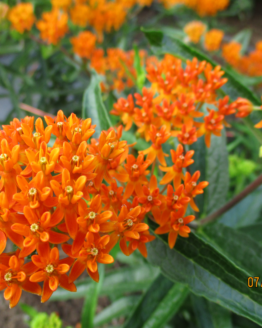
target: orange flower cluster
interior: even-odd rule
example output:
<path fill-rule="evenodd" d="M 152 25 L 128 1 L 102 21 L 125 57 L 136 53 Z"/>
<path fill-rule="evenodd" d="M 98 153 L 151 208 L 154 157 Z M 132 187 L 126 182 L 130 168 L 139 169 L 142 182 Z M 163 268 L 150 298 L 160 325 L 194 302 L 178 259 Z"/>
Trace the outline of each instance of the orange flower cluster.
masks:
<path fill-rule="evenodd" d="M 253 76 L 253 77 L 262 75 L 262 41 L 257 42 L 255 49 L 246 55 L 241 55 L 240 51 L 242 47 L 240 43 L 233 41 L 229 43 L 224 45 L 222 49 L 222 55 L 226 62 L 227 62 L 231 65 L 238 71 L 249 76 Z"/>
<path fill-rule="evenodd" d="M 35 21 L 35 18 L 33 10 L 33 5 L 30 3 L 19 3 L 9 11 L 8 18 L 12 25 L 12 28 L 16 30 L 21 33 L 23 33 L 26 31 L 30 31 Z"/>
<path fill-rule="evenodd" d="M 228 6 L 230 2 L 230 0 L 215 0 L 217 1 L 211 0 L 160 0 L 167 9 L 171 8 L 176 5 L 181 4 L 182 4 L 192 9 L 197 12 L 200 16 L 212 16 L 216 15 L 219 11 L 221 11 L 225 10 Z"/>
<path fill-rule="evenodd" d="M 21 120 L 15 119 L 0 132 L 0 254 L 0 290 L 5 290 L 4 295 L 5 299 L 10 301 L 10 307 L 14 307 L 18 302 L 23 290 L 40 295 L 42 302 L 47 301 L 58 286 L 73 292 L 77 291 L 74 282 L 85 269 L 93 280 L 99 281 L 98 263 L 109 264 L 115 260 L 109 253 L 118 242 L 123 253 L 128 256 L 138 249 L 144 257 L 148 256 L 145 244 L 155 239 L 149 232 L 149 227 L 144 221 L 146 216 L 152 214 L 160 226 L 156 233 L 169 233 L 169 244 L 172 249 L 178 236 L 187 237 L 191 229 L 186 225 L 195 218 L 185 214 L 189 203 L 193 209 L 198 210 L 194 200 L 195 196 L 202 193 L 208 182 L 197 182 L 201 173 L 195 172 L 192 176 L 187 172 L 184 176 L 184 169 L 193 163 L 193 151 L 185 152 L 183 146 L 179 145 L 176 151 L 171 151 L 173 165 L 168 168 L 163 161 L 160 169 L 166 172 L 159 185 L 166 185 L 167 195 L 159 191 L 156 177 L 150 173 L 149 167 L 154 165 L 156 157 L 161 159 L 161 146 L 168 140 L 169 134 L 164 127 L 158 131 L 153 128 L 149 131 L 155 156 L 150 150 L 146 159 L 143 152 L 136 157 L 128 152 L 131 145 L 122 139 L 122 126 L 102 132 L 98 139 L 92 138 L 95 128 L 90 119 L 81 120 L 73 113 L 68 119 L 61 110 L 56 118 L 44 117 L 48 127 L 44 127 L 42 119 L 38 118 L 35 123 L 33 117 L 27 117 Z M 17 246 L 17 251 L 10 253 L 3 253 L 8 238 Z M 60 259 L 59 250 L 61 246 L 67 257 Z M 51 135 L 56 137 L 53 147 L 49 145 Z M 138 103 L 148 102 L 144 97 L 138 96 Z M 43 282 L 43 288 L 40 287 L 39 282 Z M 174 188 L 169 184 L 173 180 Z"/>
<path fill-rule="evenodd" d="M 131 94 L 127 99 L 120 98 L 111 113 L 120 117 L 121 122 L 125 125 L 126 130 L 130 129 L 133 123 L 137 126 L 139 135 L 147 141 L 151 140 L 153 144 L 146 152 L 151 159 L 157 157 L 160 163 L 165 166 L 165 154 L 162 149 L 162 144 L 172 136 L 177 138 L 179 142 L 186 145 L 190 145 L 195 142 L 200 136 L 204 135 L 206 144 L 209 148 L 211 139 L 211 135 L 220 136 L 224 125 L 229 126 L 225 119 L 227 116 L 235 113 L 237 117 L 244 117 L 250 114 L 253 109 L 253 105 L 245 99 L 240 98 L 230 103 L 229 96 L 219 99 L 219 89 L 227 82 L 227 78 L 223 78 L 224 73 L 219 66 L 214 68 L 208 63 L 204 62 L 199 62 L 196 58 L 191 61 L 187 61 L 187 66 L 183 68 L 181 60 L 171 55 L 165 55 L 164 59 L 157 64 L 150 62 L 147 66 L 148 79 L 151 83 L 151 88 L 143 88 L 142 95 L 135 93 L 135 103 Z M 203 108 L 203 104 L 207 104 L 207 109 Z"/>

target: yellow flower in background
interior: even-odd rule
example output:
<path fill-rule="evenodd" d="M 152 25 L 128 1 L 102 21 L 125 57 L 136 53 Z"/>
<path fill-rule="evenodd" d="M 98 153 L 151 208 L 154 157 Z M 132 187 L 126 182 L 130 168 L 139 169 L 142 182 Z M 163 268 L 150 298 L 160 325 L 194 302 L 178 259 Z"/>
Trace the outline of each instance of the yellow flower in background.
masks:
<path fill-rule="evenodd" d="M 95 48 L 96 42 L 96 36 L 90 32 L 89 31 L 86 31 L 82 32 L 76 37 L 71 38 L 70 40 L 73 46 L 73 49 L 74 53 L 75 53 L 82 58 L 90 58 Z"/>
<path fill-rule="evenodd" d="M 72 2 L 72 0 L 51 0 L 52 6 L 56 8 L 61 8 L 66 10 L 71 4 Z"/>
<path fill-rule="evenodd" d="M 207 51 L 215 51 L 219 49 L 224 36 L 224 32 L 218 29 L 212 29 L 206 33 L 205 36 L 204 46 Z"/>
<path fill-rule="evenodd" d="M 39 30 L 40 30 L 41 38 L 45 41 L 50 44 L 57 44 L 60 39 L 67 33 L 68 29 L 68 15 L 65 13 L 57 9 L 53 9 L 51 12 L 47 12 L 42 14 L 42 20 L 38 21 L 36 25 Z"/>
<path fill-rule="evenodd" d="M 84 4 L 77 4 L 77 5 L 73 7 L 70 11 L 70 16 L 73 23 L 78 26 L 84 27 L 88 24 L 90 17 L 90 10 L 88 6 Z"/>
<path fill-rule="evenodd" d="M 2 2 L 0 2 L 0 22 L 4 19 L 6 18 L 9 8 L 10 7 L 6 4 Z"/>
<path fill-rule="evenodd" d="M 33 6 L 31 3 L 19 3 L 9 11 L 8 19 L 11 23 L 13 28 L 18 31 L 18 32 L 23 33 L 26 31 L 30 31 L 35 21 Z"/>
<path fill-rule="evenodd" d="M 206 25 L 200 21 L 191 21 L 193 22 L 190 22 L 184 27 L 184 31 L 187 35 L 188 36 L 190 41 L 194 43 L 198 43 L 200 40 L 201 36 L 205 33 L 206 27 Z"/>

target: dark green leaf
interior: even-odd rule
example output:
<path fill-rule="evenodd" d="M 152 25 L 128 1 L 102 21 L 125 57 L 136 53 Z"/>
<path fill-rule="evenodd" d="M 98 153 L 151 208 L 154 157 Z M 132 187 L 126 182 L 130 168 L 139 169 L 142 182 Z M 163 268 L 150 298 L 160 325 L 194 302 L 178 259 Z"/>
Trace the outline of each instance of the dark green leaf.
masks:
<path fill-rule="evenodd" d="M 249 235 L 252 239 L 261 244 L 262 244 L 262 223 L 260 222 L 257 223 L 252 225 L 245 226 L 240 228 L 239 230 L 244 233 Z M 261 200 L 261 195 L 260 198 Z"/>
<path fill-rule="evenodd" d="M 247 288 L 247 283 L 248 275 L 210 245 L 198 236 L 193 233 L 191 233 L 189 238 L 178 238 L 175 249 L 170 250 L 167 244 L 167 235 L 160 236 L 153 242 L 148 244 L 148 257 L 150 262 L 160 266 L 162 273 L 170 279 L 174 281 L 187 284 L 193 293 L 206 298 L 240 315 L 244 316 L 257 323 L 262 325 L 262 297 L 260 289 L 252 288 Z M 151 228 L 155 229 L 156 224 L 150 222 Z"/>
<path fill-rule="evenodd" d="M 94 326 L 100 326 L 106 323 L 109 323 L 112 319 L 117 318 L 121 316 L 126 316 L 130 314 L 137 303 L 140 297 L 141 296 L 127 296 L 117 300 L 103 310 L 99 313 L 96 316 L 94 320 Z"/>
<path fill-rule="evenodd" d="M 159 275 L 149 288 L 146 293 L 141 300 L 128 321 L 123 328 L 160 328 L 165 326 L 165 325 L 172 317 L 178 310 L 185 300 L 188 294 L 188 289 L 186 286 L 179 284 L 174 284 L 168 279 L 161 275 Z"/>
<path fill-rule="evenodd" d="M 215 303 L 209 302 L 205 299 L 204 298 L 195 296 L 192 293 L 191 298 L 191 299 L 193 306 L 194 311 L 196 316 L 197 322 L 199 328 L 232 328 L 231 317 L 230 312 L 227 310 L 216 304 Z"/>
<path fill-rule="evenodd" d="M 242 45 L 241 52 L 241 53 L 243 56 L 248 49 L 249 44 L 252 36 L 252 30 L 247 28 L 237 33 L 231 40 L 239 43 Z"/>
<path fill-rule="evenodd" d="M 232 227 L 239 228 L 248 226 L 254 224 L 258 220 L 261 215 L 262 205 L 261 199 L 261 195 L 262 187 L 261 187 L 249 194 L 249 195 L 223 215 L 218 221 L 222 223 L 227 226 Z"/>
<path fill-rule="evenodd" d="M 201 176 L 200 180 L 209 182 L 208 186 L 205 190 L 204 194 L 197 198 L 196 201 L 199 206 L 200 212 L 208 214 L 219 208 L 226 202 L 226 198 L 229 186 L 228 159 L 228 154 L 226 146 L 226 142 L 225 133 L 223 133 L 221 137 L 211 136 L 211 147 L 207 148 L 204 143 L 204 138 L 201 138 L 190 147 L 195 151 L 194 158 L 195 162 L 192 166 L 192 173 L 200 169 Z"/>
<path fill-rule="evenodd" d="M 91 289 L 88 294 L 87 292 L 84 303 L 82 310 L 81 321 L 81 326 L 84 327 L 93 328 L 94 326 L 94 320 L 97 304 L 98 298 L 101 288 L 103 284 L 104 274 L 104 265 L 100 265 L 99 268 L 100 278 L 98 283 L 92 280 Z"/>
<path fill-rule="evenodd" d="M 159 273 L 159 270 L 151 266 L 146 264 L 142 265 L 140 265 L 133 268 L 126 267 L 109 272 L 106 274 L 103 285 L 100 292 L 100 295 L 110 296 L 113 295 L 122 295 L 125 293 L 135 292 L 145 290 L 151 283 Z M 60 288 L 52 295 L 51 299 L 52 301 L 61 300 L 65 300 L 84 297 L 88 293 L 90 293 L 91 287 L 91 279 L 86 279 L 76 283 L 77 288 L 77 292 L 73 293 Z"/>
<path fill-rule="evenodd" d="M 96 124 L 96 131 L 94 136 L 98 138 L 100 135 L 102 130 L 106 130 L 112 126 L 108 113 L 102 100 L 99 77 L 95 71 L 92 71 L 92 74 L 90 82 L 85 92 L 84 92 L 82 108 L 82 115 L 83 119 L 88 118 L 92 118 L 92 124 Z"/>
<path fill-rule="evenodd" d="M 215 66 L 220 65 L 211 59 L 206 55 L 192 47 L 175 37 L 175 36 L 171 38 L 166 36 L 160 31 L 152 29 L 142 29 L 151 44 L 153 52 L 157 55 L 161 56 L 167 53 L 171 54 L 185 61 L 187 59 L 191 60 L 195 57 L 202 61 L 204 60 Z M 223 86 L 222 90 L 231 97 L 232 101 L 239 97 L 243 97 L 249 99 L 252 103 L 256 105 L 260 105 L 260 99 L 249 89 L 240 81 L 229 71 L 225 68 L 223 68 L 225 73 L 224 77 L 228 78 L 228 82 Z"/>

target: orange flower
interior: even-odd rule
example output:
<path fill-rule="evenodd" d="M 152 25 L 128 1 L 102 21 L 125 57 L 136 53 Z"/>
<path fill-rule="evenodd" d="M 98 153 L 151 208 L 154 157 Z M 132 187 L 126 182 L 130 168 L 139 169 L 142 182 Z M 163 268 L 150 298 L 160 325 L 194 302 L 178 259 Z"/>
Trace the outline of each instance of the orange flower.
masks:
<path fill-rule="evenodd" d="M 160 184 L 166 184 L 173 180 L 174 186 L 177 187 L 180 185 L 182 177 L 183 179 L 184 177 L 183 173 L 181 168 L 185 168 L 195 162 L 191 159 L 194 153 L 194 151 L 193 150 L 189 151 L 184 155 L 184 150 L 183 146 L 179 144 L 176 151 L 172 150 L 171 151 L 171 155 L 172 161 L 174 165 L 170 167 L 164 167 L 160 166 L 160 169 L 165 172 L 167 172 L 160 182 Z"/>
<path fill-rule="evenodd" d="M 36 283 L 29 281 L 29 275 L 36 271 L 37 267 L 31 262 L 24 264 L 24 259 L 19 258 L 19 250 L 14 255 L 4 254 L 0 255 L 0 291 L 5 289 L 4 296 L 5 299 L 10 301 L 9 307 L 12 308 L 17 305 L 20 299 L 23 290 L 34 294 L 41 295 L 41 287 Z"/>
<path fill-rule="evenodd" d="M 235 104 L 237 112 L 236 117 L 240 117 L 243 118 L 247 116 L 253 111 L 253 107 L 254 107 L 252 103 L 248 100 L 244 98 L 238 98 L 235 102 Z"/>
<path fill-rule="evenodd" d="M 65 253 L 72 257 L 78 258 L 73 265 L 69 277 L 69 281 L 75 281 L 84 271 L 86 269 L 91 278 L 97 282 L 99 281 L 99 275 L 97 261 L 98 263 L 109 264 L 114 262 L 113 256 L 109 255 L 106 249 L 107 244 L 109 243 L 110 237 L 109 235 L 105 235 L 99 238 L 99 235 L 88 232 L 86 235 L 86 240 L 82 248 L 79 252 L 77 256 L 74 256 L 71 252 L 72 246 L 67 244 L 63 245 L 63 249 Z"/>
<path fill-rule="evenodd" d="M 86 31 L 79 33 L 77 37 L 74 37 L 70 39 L 71 42 L 73 46 L 73 50 L 75 54 L 82 58 L 90 59 L 95 48 L 96 42 L 96 36 L 90 32 L 89 31 Z"/>
<path fill-rule="evenodd" d="M 26 237 L 23 243 L 23 249 L 21 250 L 20 257 L 25 257 L 32 253 L 36 248 L 39 252 L 39 247 L 48 248 L 49 243 L 58 244 L 66 242 L 69 238 L 67 235 L 59 233 L 55 231 L 51 230 L 59 224 L 63 218 L 63 213 L 60 208 L 57 208 L 53 214 L 46 212 L 41 215 L 27 206 L 24 208 L 24 212 L 27 222 L 23 224 L 21 223 L 16 223 L 12 225 L 12 230 L 16 233 Z"/>
<path fill-rule="evenodd" d="M 9 8 L 10 7 L 6 4 L 2 2 L 0 4 L 0 24 L 1 22 L 1 21 L 5 19 L 7 15 Z"/>
<path fill-rule="evenodd" d="M 88 6 L 84 4 L 78 4 L 71 8 L 70 13 L 71 19 L 74 24 L 78 26 L 85 27 L 86 27 L 90 19 L 90 10 Z M 88 31 L 87 33 L 89 33 Z"/>
<path fill-rule="evenodd" d="M 56 45 L 63 36 L 67 33 L 68 29 L 68 16 L 66 13 L 62 12 L 55 8 L 50 12 L 46 12 L 42 14 L 42 20 L 39 20 L 36 25 L 39 30 L 40 30 L 41 38 L 49 44 L 53 44 Z"/>
<path fill-rule="evenodd" d="M 108 186 L 102 184 L 101 189 L 102 195 L 101 193 L 102 202 L 104 206 L 104 210 L 112 210 L 116 213 L 120 210 L 122 203 L 123 197 L 122 195 L 124 187 L 118 187 L 116 182 L 114 179 L 111 184 Z"/>
<path fill-rule="evenodd" d="M 29 182 L 22 176 L 17 176 L 17 183 L 21 191 L 18 193 L 14 194 L 13 198 L 18 204 L 15 205 L 15 209 L 18 211 L 23 212 L 24 206 L 28 206 L 34 209 L 41 207 L 52 207 L 57 205 L 57 199 L 52 196 L 51 192 L 51 188 L 45 186 L 44 175 L 42 171 L 39 171 L 33 179 Z"/>
<path fill-rule="evenodd" d="M 67 169 L 63 169 L 62 174 L 62 182 L 61 184 L 54 180 L 51 180 L 50 183 L 51 187 L 58 198 L 59 205 L 57 206 L 64 212 L 65 220 L 67 231 L 71 238 L 75 239 L 78 231 L 77 216 L 77 202 L 84 196 L 82 191 L 86 182 L 86 177 L 84 176 L 79 177 L 76 181 L 72 181 L 69 171 Z"/>
<path fill-rule="evenodd" d="M 35 264 L 39 271 L 31 275 L 30 281 L 35 282 L 39 282 L 44 281 L 41 302 L 46 302 L 50 298 L 54 291 L 56 291 L 59 286 L 63 288 L 72 292 L 76 292 L 76 287 L 73 282 L 69 282 L 68 276 L 66 274 L 69 270 L 73 262 L 73 258 L 66 258 L 59 261 L 59 252 L 56 246 L 50 250 L 50 246 L 48 244 L 48 248 L 44 249 L 40 247 L 38 251 L 39 255 L 33 255 L 32 258 L 33 263 Z"/>
<path fill-rule="evenodd" d="M 200 21 L 191 21 L 193 22 L 189 22 L 184 28 L 184 32 L 188 35 L 190 41 L 194 43 L 198 43 L 200 40 L 201 36 L 205 33 L 206 27 L 206 25 Z"/>
<path fill-rule="evenodd" d="M 136 241 L 143 242 L 143 237 L 140 241 L 141 235 L 139 234 L 149 230 L 149 226 L 147 224 L 139 222 L 138 217 L 141 212 L 141 208 L 142 207 L 138 206 L 130 210 L 128 210 L 127 206 L 123 205 L 121 209 L 120 213 L 117 219 L 114 230 L 115 230 L 111 235 L 110 242 L 107 249 L 111 250 L 120 238 L 120 242 L 119 244 L 122 251 L 127 257 L 131 254 L 129 252 L 130 250 L 127 245 L 127 242 L 131 243 L 135 240 Z M 150 240 L 146 240 L 146 242 Z M 137 245 L 136 247 L 138 247 L 138 243 Z"/>
<path fill-rule="evenodd" d="M 52 6 L 55 7 L 59 8 L 66 9 L 71 5 L 72 0 L 51 0 Z"/>
<path fill-rule="evenodd" d="M 193 210 L 198 212 L 199 210 L 193 199 L 195 197 L 200 194 L 203 194 L 203 189 L 207 187 L 209 183 L 206 181 L 199 182 L 197 185 L 197 181 L 200 177 L 200 171 L 196 171 L 191 177 L 191 174 L 188 172 L 186 172 L 184 184 L 185 184 L 185 190 L 184 192 L 186 196 L 190 197 L 190 204 Z"/>
<path fill-rule="evenodd" d="M 89 207 L 87 205 L 85 201 L 80 201 L 78 205 L 78 212 L 80 216 L 77 218 L 77 222 L 79 225 L 79 229 L 75 239 L 72 246 L 72 253 L 74 254 L 80 250 L 83 245 L 85 238 L 87 232 L 96 233 L 100 233 L 98 232 L 105 233 L 113 231 L 113 224 L 107 221 L 112 217 L 112 211 L 102 211 L 101 195 L 96 195 L 92 200 Z"/>
<path fill-rule="evenodd" d="M 150 164 L 154 162 L 157 158 L 162 165 L 166 167 L 166 163 L 165 159 L 168 155 L 163 152 L 162 148 L 162 144 L 163 144 L 168 140 L 171 135 L 167 130 L 167 128 L 164 124 L 160 129 L 155 128 L 157 127 L 151 124 L 149 134 L 152 144 L 152 146 L 145 150 L 139 152 L 145 155 L 147 154 L 147 159 L 150 163 Z"/>
<path fill-rule="evenodd" d="M 18 3 L 17 5 L 12 8 L 9 12 L 8 17 L 9 21 L 12 23 L 12 27 L 20 33 L 24 33 L 26 31 L 30 31 L 35 21 L 34 11 L 33 6 L 31 3 Z"/>
<path fill-rule="evenodd" d="M 147 212 L 151 211 L 152 207 L 161 205 L 161 201 L 159 198 L 159 188 L 157 188 L 157 180 L 155 176 L 153 175 L 152 174 L 149 184 L 149 189 L 147 186 L 143 186 L 143 190 L 144 196 L 138 198 L 139 203 L 143 204 L 142 206 L 145 210 L 145 212 Z"/>
<path fill-rule="evenodd" d="M 1 178 L 0 183 L 0 189 L 5 191 L 8 202 L 12 202 L 13 195 L 17 192 L 16 176 L 21 173 L 22 170 L 20 165 L 23 164 L 20 162 L 25 160 L 20 156 L 20 146 L 18 145 L 14 146 L 11 150 L 5 138 L 1 142 L 0 166 L 0 174 Z"/>
<path fill-rule="evenodd" d="M 204 45 L 206 50 L 209 51 L 215 51 L 219 50 L 222 40 L 224 36 L 224 32 L 218 29 L 211 29 L 205 34 L 205 38 Z"/>
<path fill-rule="evenodd" d="M 158 227 L 155 231 L 156 234 L 163 234 L 168 233 L 168 243 L 171 250 L 174 246 L 176 242 L 178 235 L 182 236 L 183 237 L 188 237 L 191 230 L 190 229 L 187 225 L 189 223 L 195 219 L 195 216 L 191 215 L 184 217 L 183 216 L 184 209 L 180 209 L 176 212 L 172 212 L 170 221 L 162 226 Z"/>
<path fill-rule="evenodd" d="M 127 96 L 127 100 L 123 98 L 119 98 L 116 104 L 114 104 L 114 108 L 113 109 L 110 113 L 113 115 L 120 116 L 121 120 L 125 126 L 125 130 L 127 131 L 131 128 L 133 123 L 134 107 L 134 103 L 132 95 Z"/>
<path fill-rule="evenodd" d="M 207 147 L 210 147 L 211 143 L 211 135 L 213 134 L 217 136 L 221 136 L 221 130 L 223 129 L 223 125 L 222 123 L 224 119 L 224 116 L 219 114 L 213 110 L 208 109 L 209 113 L 209 115 L 204 118 L 204 122 L 203 124 L 199 123 L 200 128 L 198 131 L 198 137 L 199 137 L 204 134 L 205 134 L 205 142 Z"/>
<path fill-rule="evenodd" d="M 240 53 L 242 46 L 240 43 L 234 41 L 230 41 L 232 42 L 223 45 L 222 50 L 222 55 L 226 62 L 232 65 L 233 66 L 238 66 L 238 65 L 240 58 Z"/>

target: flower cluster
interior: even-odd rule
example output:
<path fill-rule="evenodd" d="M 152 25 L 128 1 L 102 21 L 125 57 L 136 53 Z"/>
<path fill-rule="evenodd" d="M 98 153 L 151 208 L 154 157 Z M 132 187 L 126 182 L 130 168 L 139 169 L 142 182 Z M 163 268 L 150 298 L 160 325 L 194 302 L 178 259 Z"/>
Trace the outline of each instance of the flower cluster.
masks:
<path fill-rule="evenodd" d="M 208 63 L 204 62 L 199 62 L 196 58 L 191 61 L 187 61 L 186 67 L 183 67 L 181 60 L 171 55 L 165 55 L 164 59 L 158 63 L 149 63 L 147 66 L 147 74 L 148 79 L 151 83 L 151 88 L 143 88 L 142 95 L 135 93 L 135 103 L 131 94 L 127 99 L 120 98 L 111 113 L 120 117 L 121 121 L 125 126 L 126 130 L 130 129 L 133 123 L 137 126 L 139 135 L 147 141 L 151 140 L 155 146 L 149 150 L 150 154 L 157 154 L 158 158 L 161 163 L 165 162 L 161 144 L 165 142 L 171 136 L 177 137 L 179 142 L 186 145 L 190 145 L 195 142 L 200 136 L 205 135 L 206 146 L 210 146 L 211 135 L 220 136 L 222 128 L 229 125 L 225 120 L 228 115 L 234 114 L 238 117 L 245 117 L 253 110 L 253 106 L 248 100 L 240 98 L 231 102 L 228 96 L 219 99 L 218 94 L 219 89 L 227 82 L 227 78 L 223 78 L 224 73 L 219 66 L 214 68 Z"/>
<path fill-rule="evenodd" d="M 201 16 L 212 16 L 216 15 L 219 11 L 221 11 L 225 10 L 228 6 L 230 2 L 230 0 L 215 0 L 217 1 L 209 0 L 161 0 L 161 1 L 165 7 L 169 9 L 178 4 L 182 4 L 195 11 Z"/>
<path fill-rule="evenodd" d="M 30 31 L 35 21 L 35 18 L 33 10 L 33 5 L 30 3 L 18 3 L 17 5 L 10 10 L 8 14 L 8 18 L 12 25 L 12 27 L 20 33 L 24 33 L 26 31 Z"/>
<path fill-rule="evenodd" d="M 194 219 L 193 215 L 186 215 L 188 205 L 197 211 L 197 207 L 194 201 L 195 196 L 202 193 L 208 182 L 199 182 L 200 172 L 192 174 L 183 171 L 192 163 L 193 150 L 186 152 L 181 144 L 171 152 L 172 166 L 167 168 L 161 147 L 168 139 L 170 134 L 166 128 L 157 129 L 153 126 L 146 132 L 152 141 L 152 147 L 136 157 L 129 152 L 130 146 L 122 137 L 122 126 L 102 132 L 98 139 L 92 138 L 95 128 L 90 119 L 81 120 L 73 113 L 68 119 L 60 110 L 56 118 L 45 117 L 47 128 L 39 117 L 34 124 L 34 117 L 27 117 L 21 120 L 15 119 L 0 131 L 0 191 L 0 287 L 6 300 L 10 300 L 10 308 L 17 304 L 23 290 L 40 295 L 42 302 L 46 302 L 59 286 L 73 292 L 77 289 L 73 283 L 85 269 L 93 280 L 99 281 L 98 263 L 109 264 L 115 260 L 109 253 L 118 242 L 123 253 L 128 256 L 138 249 L 143 256 L 148 256 L 145 244 L 156 238 L 149 233 L 149 227 L 144 221 L 147 216 L 160 224 L 155 233 L 169 233 L 169 246 L 174 247 L 177 236 L 187 237 L 191 229 L 186 225 Z M 161 163 L 160 170 L 166 172 L 159 183 L 165 186 L 160 193 L 157 178 L 153 173 L 157 157 Z M 148 106 L 153 99 L 144 90 L 144 97 L 138 96 L 137 101 L 142 106 Z M 14 253 L 3 253 L 8 238 L 18 247 Z M 52 135 L 56 138 L 54 145 L 50 146 L 50 139 Z M 68 257 L 61 258 L 61 247 Z M 124 109 L 132 105 L 124 102 Z M 43 281 L 43 289 L 38 283 Z"/>
<path fill-rule="evenodd" d="M 262 56 L 262 41 L 257 42 L 254 50 L 250 52 L 246 55 L 241 54 L 242 45 L 236 41 L 231 41 L 226 43 L 222 43 L 224 36 L 224 31 L 217 29 L 211 29 L 207 31 L 207 26 L 200 21 L 192 21 L 185 25 L 184 30 L 190 42 L 197 44 L 203 42 L 204 49 L 210 52 L 217 51 L 221 51 L 221 54 L 224 60 L 241 73 L 250 76 L 262 76 L 262 64 L 261 60 Z"/>

